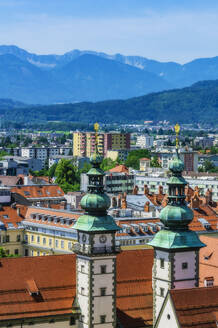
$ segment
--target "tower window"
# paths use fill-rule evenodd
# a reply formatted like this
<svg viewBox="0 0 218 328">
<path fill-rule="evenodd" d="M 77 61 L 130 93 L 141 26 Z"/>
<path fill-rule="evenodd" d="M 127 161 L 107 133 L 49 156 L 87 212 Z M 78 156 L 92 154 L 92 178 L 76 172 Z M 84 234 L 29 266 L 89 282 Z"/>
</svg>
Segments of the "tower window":
<svg viewBox="0 0 218 328">
<path fill-rule="evenodd" d="M 183 270 L 188 269 L 188 263 L 187 262 L 183 262 L 182 264 L 182 268 Z"/>
<path fill-rule="evenodd" d="M 100 322 L 101 324 L 106 322 L 106 315 L 101 315 L 100 318 Z"/>
<path fill-rule="evenodd" d="M 100 288 L 100 296 L 105 296 L 106 294 L 106 288 L 104 287 L 102 288 Z"/>
<path fill-rule="evenodd" d="M 101 273 L 101 274 L 105 274 L 106 272 L 106 265 L 101 265 L 100 269 Z"/>
<path fill-rule="evenodd" d="M 160 268 L 162 268 L 163 270 L 164 266 L 164 259 L 162 257 L 160 260 Z"/>
<path fill-rule="evenodd" d="M 164 297 L 164 288 L 160 288 L 160 296 L 163 297 Z"/>
<path fill-rule="evenodd" d="M 83 287 L 81 287 L 81 294 L 84 295 L 85 294 L 84 291 L 85 293 L 85 288 Z"/>
<path fill-rule="evenodd" d="M 85 266 L 83 265 L 81 265 L 81 272 L 84 273 L 85 271 Z"/>
</svg>

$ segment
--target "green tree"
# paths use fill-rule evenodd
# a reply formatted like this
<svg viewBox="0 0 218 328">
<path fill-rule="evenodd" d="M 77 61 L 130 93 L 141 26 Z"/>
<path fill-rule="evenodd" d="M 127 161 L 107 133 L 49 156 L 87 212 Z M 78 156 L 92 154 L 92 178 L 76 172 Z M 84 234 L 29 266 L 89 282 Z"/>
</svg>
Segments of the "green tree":
<svg viewBox="0 0 218 328">
<path fill-rule="evenodd" d="M 56 163 L 55 163 L 49 168 L 48 172 L 47 172 L 49 177 L 52 178 L 55 176 L 55 172 L 58 164 Z"/>
<path fill-rule="evenodd" d="M 117 161 L 114 161 L 110 158 L 104 158 L 101 164 L 101 168 L 103 171 L 107 171 L 113 168 L 117 165 Z"/>
<path fill-rule="evenodd" d="M 66 194 L 69 191 L 74 191 L 75 187 L 79 189 L 80 178 L 78 169 L 77 168 L 72 162 L 72 161 L 64 159 L 61 159 L 58 164 L 55 171 L 56 180 L 55 181 L 63 190 Z"/>
<path fill-rule="evenodd" d="M 140 163 L 140 159 L 146 157 L 146 158 L 150 158 L 150 151 L 146 149 L 139 149 L 141 150 L 136 150 L 130 151 L 127 157 L 125 164 L 127 167 L 131 167 L 137 170 L 139 170 Z"/>
<path fill-rule="evenodd" d="M 209 172 L 214 169 L 215 169 L 215 165 L 211 162 L 212 161 L 206 160 L 203 165 L 204 169 L 205 172 Z"/>
<path fill-rule="evenodd" d="M 160 162 L 159 164 L 158 157 L 156 156 L 154 156 L 151 161 L 150 163 L 151 167 L 161 167 Z"/>
</svg>

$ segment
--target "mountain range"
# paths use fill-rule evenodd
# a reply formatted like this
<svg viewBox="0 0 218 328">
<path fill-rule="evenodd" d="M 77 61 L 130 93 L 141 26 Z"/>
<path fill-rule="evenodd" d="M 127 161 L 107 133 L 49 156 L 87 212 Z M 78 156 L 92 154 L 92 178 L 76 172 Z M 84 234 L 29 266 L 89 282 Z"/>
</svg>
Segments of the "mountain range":
<svg viewBox="0 0 218 328">
<path fill-rule="evenodd" d="M 218 79 L 218 57 L 197 59 L 193 61 L 183 65 L 173 62 L 168 62 L 164 63 L 138 56 L 124 56 L 119 54 L 113 55 L 91 51 L 83 51 L 75 50 L 68 52 L 63 55 L 40 55 L 32 54 L 15 46 L 0 46 L 0 98 L 8 98 L 31 104 L 74 103 L 84 101 L 97 101 L 117 99 L 124 99 L 141 96 L 155 92 L 189 86 L 198 81 Z"/>
<path fill-rule="evenodd" d="M 5 121 L 11 121 L 19 123 L 23 125 L 34 124 L 34 122 L 49 122 L 53 121 L 93 123 L 97 121 L 100 123 L 141 123 L 146 120 L 151 120 L 155 121 L 164 120 L 168 120 L 174 123 L 178 122 L 183 123 L 211 123 L 214 127 L 218 122 L 218 80 L 213 81 L 205 81 L 196 83 L 189 87 L 160 92 L 124 100 L 113 100 L 97 102 L 84 102 L 72 104 L 57 104 L 46 106 L 25 106 L 18 102 L 14 102 L 10 100 L 0 99 L 0 115 L 4 117 Z"/>
</svg>

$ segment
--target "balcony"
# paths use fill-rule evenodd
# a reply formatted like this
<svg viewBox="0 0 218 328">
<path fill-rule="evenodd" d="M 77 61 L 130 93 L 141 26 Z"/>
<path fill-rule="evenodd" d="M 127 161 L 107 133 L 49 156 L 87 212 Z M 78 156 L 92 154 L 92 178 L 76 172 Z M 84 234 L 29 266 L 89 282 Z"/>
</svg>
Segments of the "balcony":
<svg viewBox="0 0 218 328">
<path fill-rule="evenodd" d="M 120 245 L 112 246 L 93 247 L 92 246 L 92 249 L 90 245 L 84 245 L 79 243 L 75 243 L 72 247 L 73 252 L 79 254 L 84 254 L 91 255 L 102 254 L 107 255 L 105 254 L 119 253 L 121 249 L 120 250 Z"/>
</svg>

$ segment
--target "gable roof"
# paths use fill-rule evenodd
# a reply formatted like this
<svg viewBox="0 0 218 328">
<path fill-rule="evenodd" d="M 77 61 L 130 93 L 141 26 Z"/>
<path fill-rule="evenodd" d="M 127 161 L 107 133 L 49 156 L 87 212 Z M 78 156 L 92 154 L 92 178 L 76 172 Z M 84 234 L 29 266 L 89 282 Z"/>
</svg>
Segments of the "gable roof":
<svg viewBox="0 0 218 328">
<path fill-rule="evenodd" d="M 216 319 L 218 312 L 218 286 L 216 287 L 208 287 L 185 289 L 174 289 L 169 291 L 181 328 L 195 327 L 208 328 L 217 328 Z"/>
<path fill-rule="evenodd" d="M 57 198 L 62 198 L 64 197 L 64 193 L 62 189 L 57 185 L 33 185 L 29 186 L 21 186 L 12 188 L 11 191 L 12 193 L 16 193 L 28 199 L 38 199 L 43 198 L 41 199 Z"/>
<path fill-rule="evenodd" d="M 24 318 L 30 318 L 63 314 L 72 314 L 72 306 L 76 293 L 76 254 L 70 255 L 58 255 L 39 257 L 9 258 L 2 258 L 0 261 L 0 321 L 5 320 Z M 118 319 L 124 327 L 140 327 L 148 325 L 152 322 L 152 293 L 151 280 L 153 260 L 153 250 L 133 250 L 131 251 L 123 251 L 117 257 L 117 297 Z M 30 290 L 33 292 L 31 296 Z"/>
<path fill-rule="evenodd" d="M 23 185 L 23 178 L 20 176 L 10 176 L 0 175 L 0 180 L 2 185 L 7 186 Z"/>
<path fill-rule="evenodd" d="M 122 163 L 121 165 L 117 165 L 117 166 L 109 170 L 110 173 L 127 173 L 128 175 L 129 171 L 128 168 L 124 165 Z"/>
</svg>

